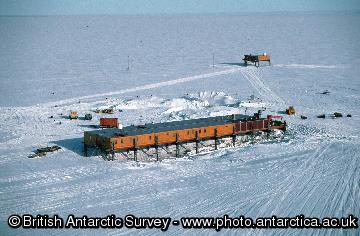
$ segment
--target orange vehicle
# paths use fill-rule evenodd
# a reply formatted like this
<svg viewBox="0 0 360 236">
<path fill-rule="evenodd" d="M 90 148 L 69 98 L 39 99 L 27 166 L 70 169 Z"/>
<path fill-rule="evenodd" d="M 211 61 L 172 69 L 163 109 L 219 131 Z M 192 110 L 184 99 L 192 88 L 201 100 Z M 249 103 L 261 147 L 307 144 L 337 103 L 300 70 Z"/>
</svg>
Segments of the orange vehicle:
<svg viewBox="0 0 360 236">
<path fill-rule="evenodd" d="M 97 147 L 106 152 L 124 151 L 133 150 L 144 148 L 157 147 L 163 145 L 167 145 L 191 142 L 197 142 L 200 140 L 215 139 L 225 137 L 236 137 L 236 135 L 245 134 L 260 131 L 269 131 L 273 129 L 286 129 L 286 123 L 281 121 L 273 121 L 272 118 L 261 118 L 257 116 L 250 116 L 238 114 L 234 115 L 212 117 L 163 123 L 148 124 L 137 126 L 128 126 L 121 129 L 116 128 L 90 131 L 84 131 L 84 147 L 86 151 L 88 147 Z"/>
<path fill-rule="evenodd" d="M 118 118 L 100 118 L 100 127 L 103 128 L 118 128 L 119 126 Z"/>
</svg>

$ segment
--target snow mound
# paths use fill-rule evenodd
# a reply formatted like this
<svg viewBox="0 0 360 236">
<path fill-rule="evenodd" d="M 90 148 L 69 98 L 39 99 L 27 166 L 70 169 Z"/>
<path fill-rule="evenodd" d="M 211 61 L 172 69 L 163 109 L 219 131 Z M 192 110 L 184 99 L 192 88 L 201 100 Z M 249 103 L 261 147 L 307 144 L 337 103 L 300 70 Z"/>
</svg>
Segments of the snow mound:
<svg viewBox="0 0 360 236">
<path fill-rule="evenodd" d="M 188 96 L 188 99 L 198 99 L 208 103 L 211 106 L 224 106 L 231 105 L 237 102 L 237 100 L 229 95 L 223 92 L 209 91 L 203 91 L 196 94 L 192 94 Z"/>
<path fill-rule="evenodd" d="M 238 104 L 237 100 L 229 95 L 223 92 L 208 91 L 204 91 L 194 94 L 188 94 L 184 96 L 179 98 L 175 98 L 167 99 L 154 96 L 140 97 L 136 97 L 122 100 L 112 101 L 108 101 L 102 104 L 101 105 L 97 104 L 96 108 L 100 109 L 111 108 L 125 110 L 137 110 L 155 108 L 161 108 L 165 109 L 164 114 L 174 113 L 186 110 L 200 110 L 204 108 L 217 107 L 228 106 Z"/>
<path fill-rule="evenodd" d="M 270 135 L 274 138 L 279 138 L 284 136 L 284 132 L 283 131 L 278 129 L 273 129 L 275 130 L 271 130 Z"/>
<path fill-rule="evenodd" d="M 163 105 L 169 109 L 164 112 L 167 113 L 177 112 L 179 111 L 189 109 L 193 110 L 198 109 L 202 109 L 209 106 L 209 103 L 205 100 L 206 101 L 198 100 L 191 100 L 183 98 L 176 98 L 164 102 Z"/>
<path fill-rule="evenodd" d="M 162 98 L 154 97 L 145 97 L 143 98 L 132 99 L 121 101 L 120 102 L 120 103 L 116 105 L 116 109 L 129 110 L 142 109 L 146 109 L 160 107 L 162 106 L 163 99 Z"/>
<path fill-rule="evenodd" d="M 203 91 L 195 94 L 188 94 L 180 98 L 175 98 L 164 101 L 158 105 L 167 109 L 164 114 L 175 113 L 187 110 L 187 111 L 192 110 L 201 110 L 205 108 L 210 108 L 226 106 L 232 105 L 237 103 L 237 100 L 223 92 L 207 91 Z M 175 116 L 177 115 L 172 114 Z"/>
</svg>

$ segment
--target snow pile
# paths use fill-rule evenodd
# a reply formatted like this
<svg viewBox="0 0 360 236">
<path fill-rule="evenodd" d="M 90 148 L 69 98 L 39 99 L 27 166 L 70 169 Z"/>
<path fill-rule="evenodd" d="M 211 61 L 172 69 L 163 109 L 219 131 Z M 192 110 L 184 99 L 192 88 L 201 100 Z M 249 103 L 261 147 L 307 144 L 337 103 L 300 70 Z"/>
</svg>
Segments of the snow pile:
<svg viewBox="0 0 360 236">
<path fill-rule="evenodd" d="M 179 99 L 173 99 L 168 101 L 163 104 L 168 107 L 167 113 L 175 112 L 177 111 L 189 109 L 193 110 L 223 106 L 227 106 L 235 104 L 237 100 L 224 92 L 208 91 L 202 91 L 195 94 L 189 94 Z"/>
<path fill-rule="evenodd" d="M 188 109 L 193 110 L 202 109 L 209 106 L 209 103 L 206 101 L 197 100 L 193 100 L 182 98 L 176 98 L 163 102 L 164 106 L 168 108 L 165 113 L 170 113 Z"/>
<path fill-rule="evenodd" d="M 137 110 L 155 108 L 163 108 L 165 109 L 164 113 L 167 114 L 174 113 L 182 111 L 186 111 L 193 110 L 193 111 L 200 110 L 206 108 L 210 108 L 233 105 L 239 103 L 236 99 L 227 94 L 223 92 L 210 91 L 204 91 L 194 94 L 188 94 L 180 98 L 174 98 L 168 99 L 162 98 L 155 96 L 135 97 L 123 100 L 119 99 L 115 102 L 111 101 L 104 105 L 95 107 L 100 109 L 109 108 L 114 108 L 118 110 Z"/>
<path fill-rule="evenodd" d="M 146 109 L 158 107 L 162 106 L 163 99 L 153 96 L 151 97 L 145 97 L 133 99 L 129 99 L 127 100 L 121 101 L 115 106 L 117 110 L 118 109 L 126 110 L 129 109 L 129 110 L 136 109 Z"/>
<path fill-rule="evenodd" d="M 220 91 L 222 92 L 210 91 L 212 92 L 206 91 L 202 91 L 197 94 L 188 96 L 191 99 L 199 99 L 205 101 L 211 106 L 224 106 L 231 105 L 237 102 L 237 100 L 224 92 Z"/>
<path fill-rule="evenodd" d="M 163 103 L 163 106 L 167 108 L 164 114 L 170 114 L 169 117 L 172 120 L 190 119 L 211 116 L 215 116 L 228 115 L 236 113 L 239 113 L 238 104 L 238 100 L 229 95 L 224 92 L 210 91 L 204 91 L 193 94 L 188 94 L 180 98 L 169 99 Z"/>
</svg>

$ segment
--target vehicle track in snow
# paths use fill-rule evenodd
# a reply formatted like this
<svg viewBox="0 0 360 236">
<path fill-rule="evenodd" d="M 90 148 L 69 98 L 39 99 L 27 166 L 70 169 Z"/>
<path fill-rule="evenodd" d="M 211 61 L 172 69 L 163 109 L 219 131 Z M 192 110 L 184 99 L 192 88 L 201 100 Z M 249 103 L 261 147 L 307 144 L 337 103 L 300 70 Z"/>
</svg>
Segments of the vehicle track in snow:
<svg viewBox="0 0 360 236">
<path fill-rule="evenodd" d="M 290 149 L 282 148 L 282 144 L 274 142 L 266 144 L 267 149 L 277 146 L 277 153 L 261 152 L 263 148 L 259 148 L 259 154 L 250 158 L 245 150 L 265 146 L 258 144 L 248 147 L 240 147 L 203 154 L 189 160 L 171 160 L 162 162 L 157 169 L 156 164 L 148 164 L 143 168 L 124 162 L 115 162 L 110 165 L 102 162 L 94 163 L 90 160 L 79 160 L 65 148 L 64 154 L 54 154 L 57 158 L 71 155 L 72 166 L 63 165 L 67 160 L 57 159 L 59 167 L 51 165 L 46 169 L 37 169 L 35 165 L 20 174 L 10 178 L 5 176 L 0 178 L 1 187 L 0 191 L 9 193 L 1 198 L 4 207 L 0 211 L 0 215 L 8 215 L 15 209 L 35 213 L 72 213 L 77 205 L 78 212 L 91 212 L 102 215 L 114 208 L 120 216 L 125 212 L 131 212 L 137 215 L 153 212 L 161 215 L 165 213 L 175 218 L 191 215 L 203 216 L 228 214 L 235 216 L 241 214 L 261 216 L 295 214 L 303 213 L 310 216 L 341 215 L 359 209 L 356 202 L 360 198 L 358 188 L 359 174 L 357 170 L 359 163 L 355 158 L 348 158 L 357 154 L 353 149 L 339 151 L 330 147 L 336 143 L 357 141 L 357 137 L 344 140 L 338 136 L 331 136 L 327 130 L 311 126 L 295 125 L 292 132 L 295 141 L 287 145 Z M 7 126 L 6 131 L 22 138 L 4 143 L 0 147 L 4 147 L 14 142 L 30 144 L 34 147 L 49 140 L 56 133 L 55 139 L 62 138 L 80 133 L 82 121 L 69 121 L 64 118 L 62 126 L 54 125 L 48 117 L 80 105 L 80 111 L 89 110 L 95 102 L 79 104 L 75 102 L 60 108 L 48 108 L 46 104 L 33 107 L 6 110 L 0 117 L 8 118 L 11 125 L 19 127 L 15 130 Z M 240 67 L 238 70 L 269 104 L 279 105 L 284 101 L 261 80 L 261 69 Z M 339 166 L 337 157 L 345 154 L 344 165 Z M 265 231 L 251 230 L 243 234 L 258 235 Z M 183 232 L 173 228 L 170 233 L 177 234 Z M 37 135 L 37 139 L 33 142 L 29 137 Z M 319 195 L 319 190 L 329 198 Z M 209 233 L 206 229 L 196 232 Z M 317 147 L 311 147 L 315 142 Z M 157 113 L 156 107 L 152 112 Z"/>
<path fill-rule="evenodd" d="M 241 70 L 241 68 L 235 67 L 231 67 L 230 69 L 224 70 L 208 73 L 192 76 L 184 77 L 172 80 L 165 81 L 156 83 L 147 84 L 131 88 L 124 89 L 116 91 L 106 93 L 102 93 L 91 95 L 72 98 L 58 101 L 54 102 L 46 103 L 46 104 L 51 106 L 58 105 L 56 106 L 70 104 L 80 101 L 91 99 L 104 97 L 111 96 L 128 93 L 146 90 L 158 88 L 162 87 L 175 85 L 179 84 L 198 80 L 203 79 L 219 76 L 235 73 Z"/>
<path fill-rule="evenodd" d="M 263 99 L 268 100 L 268 99 L 272 102 L 283 105 L 285 104 L 285 101 L 272 90 L 261 80 L 258 69 L 256 68 L 252 68 L 248 67 L 246 68 L 242 68 L 241 72 L 244 77 L 256 90 Z"/>
</svg>

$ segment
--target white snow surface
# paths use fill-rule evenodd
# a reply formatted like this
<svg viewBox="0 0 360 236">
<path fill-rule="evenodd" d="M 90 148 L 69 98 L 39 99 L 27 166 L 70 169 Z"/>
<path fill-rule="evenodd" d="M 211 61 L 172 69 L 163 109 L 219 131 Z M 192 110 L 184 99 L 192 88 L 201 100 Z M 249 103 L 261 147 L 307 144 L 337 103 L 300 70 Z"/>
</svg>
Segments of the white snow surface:
<svg viewBox="0 0 360 236">
<path fill-rule="evenodd" d="M 130 214 L 137 216 L 157 216 L 179 218 L 188 216 L 217 217 L 226 214 L 233 217 L 244 215 L 249 217 L 294 216 L 301 214 L 311 217 L 345 217 L 351 214 L 360 217 L 360 142 L 359 138 L 360 70 L 360 27 L 352 27 L 360 18 L 358 14 L 299 14 L 220 16 L 80 16 L 32 17 L 0 17 L 0 24 L 0 184 L 0 235 L 134 235 L 157 235 L 161 233 L 158 229 L 136 230 L 125 229 L 109 230 L 37 230 L 11 229 L 6 222 L 10 214 L 58 214 L 64 218 L 69 214 L 104 217 L 111 214 L 121 217 Z M 158 162 L 144 160 L 137 162 L 118 157 L 113 161 L 105 161 L 97 154 L 83 158 L 82 141 L 84 130 L 94 130 L 101 117 L 117 117 L 124 126 L 238 113 L 251 114 L 265 106 L 264 114 L 283 115 L 289 126 L 284 138 L 240 143 L 233 149 L 222 142 L 221 150 L 213 151 L 213 147 L 204 148 L 201 154 L 190 153 L 181 158 L 171 158 Z M 276 229 L 223 229 L 220 233 L 228 235 L 359 235 L 360 231 L 352 229 Z M 272 56 L 272 66 L 256 68 L 252 66 L 242 67 L 242 54 L 265 52 Z M 62 150 L 38 159 L 26 157 L 37 148 L 54 144 L 61 146 Z M 214 235 L 217 231 L 209 229 L 184 230 L 179 226 L 169 226 L 168 235 L 197 234 Z M 81 118 L 87 113 L 93 114 L 93 120 L 69 120 L 64 117 L 72 110 L 77 110 Z M 95 109 L 113 107 L 115 114 L 103 115 L 94 113 Z M 296 108 L 297 116 L 284 115 L 285 110 L 290 104 Z M 334 119 L 330 117 L 333 112 L 342 112 L 345 117 Z M 215 53 L 216 65 L 212 67 L 212 53 Z M 126 70 L 128 54 L 130 58 L 130 70 Z M 325 119 L 315 118 L 320 114 L 327 114 Z M 255 95 L 256 100 L 249 101 L 250 95 Z M 330 94 L 320 94 L 327 89 Z M 299 119 L 304 114 L 308 119 Z"/>
</svg>

